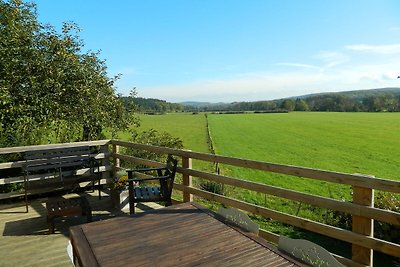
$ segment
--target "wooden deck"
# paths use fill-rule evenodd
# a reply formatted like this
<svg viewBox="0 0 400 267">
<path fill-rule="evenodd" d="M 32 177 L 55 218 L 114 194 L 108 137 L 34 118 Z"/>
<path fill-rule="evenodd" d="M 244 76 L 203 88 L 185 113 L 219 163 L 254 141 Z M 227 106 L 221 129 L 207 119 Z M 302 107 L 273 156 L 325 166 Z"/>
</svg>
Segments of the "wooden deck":
<svg viewBox="0 0 400 267">
<path fill-rule="evenodd" d="M 59 218 L 55 220 L 55 234 L 48 235 L 48 226 L 46 220 L 46 211 L 45 204 L 47 197 L 30 201 L 29 213 L 25 213 L 25 204 L 23 201 L 10 204 L 4 204 L 0 205 L 0 267 L 17 266 L 71 266 L 71 263 L 67 255 L 66 248 L 69 238 L 69 226 L 86 223 L 86 217 L 80 216 L 68 218 Z M 127 216 L 130 210 L 119 211 L 113 208 L 107 191 L 103 191 L 101 200 L 98 200 L 98 193 L 84 192 L 79 194 L 86 196 L 92 206 L 93 214 L 93 221 L 97 221 L 120 216 Z M 147 209 L 152 209 L 160 207 L 157 203 L 146 203 L 146 205 L 141 204 L 137 206 L 137 213 Z M 76 194 L 69 194 L 64 197 L 74 197 L 79 196 Z"/>
</svg>

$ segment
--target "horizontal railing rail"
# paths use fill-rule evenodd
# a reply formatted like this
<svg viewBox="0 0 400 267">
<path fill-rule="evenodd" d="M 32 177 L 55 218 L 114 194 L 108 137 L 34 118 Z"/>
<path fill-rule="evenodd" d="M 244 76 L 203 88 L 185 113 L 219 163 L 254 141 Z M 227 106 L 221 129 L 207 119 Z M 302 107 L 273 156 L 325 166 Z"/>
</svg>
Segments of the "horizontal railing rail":
<svg viewBox="0 0 400 267">
<path fill-rule="evenodd" d="M 374 237 L 373 232 L 373 219 L 395 225 L 400 225 L 400 213 L 388 210 L 378 209 L 373 206 L 373 190 L 380 190 L 395 193 L 400 193 L 400 182 L 358 174 L 350 174 L 314 169 L 229 157 L 183 150 L 132 143 L 123 141 L 112 140 L 114 165 L 118 168 L 120 160 L 146 165 L 152 167 L 158 167 L 164 164 L 119 153 L 119 147 L 131 148 L 139 150 L 144 150 L 160 154 L 171 154 L 182 158 L 182 167 L 178 167 L 177 171 L 183 175 L 183 184 L 175 184 L 175 189 L 182 191 L 185 201 L 190 201 L 195 196 L 218 202 L 222 204 L 237 208 L 263 217 L 271 219 L 303 229 L 353 244 L 351 260 L 335 255 L 343 263 L 350 266 L 365 266 L 372 265 L 372 250 L 400 258 L 400 245 Z M 353 186 L 353 202 L 348 202 L 310 194 L 293 190 L 239 179 L 231 177 L 192 169 L 188 163 L 193 159 L 265 171 L 347 185 Z M 344 212 L 353 215 L 353 230 L 351 231 L 303 218 L 236 199 L 202 190 L 193 186 L 191 177 L 203 178 L 211 181 L 278 197 L 336 211 Z M 263 230 L 259 234 L 271 242 L 278 242 L 279 235 Z M 358 199 L 369 200 L 365 202 Z"/>
</svg>

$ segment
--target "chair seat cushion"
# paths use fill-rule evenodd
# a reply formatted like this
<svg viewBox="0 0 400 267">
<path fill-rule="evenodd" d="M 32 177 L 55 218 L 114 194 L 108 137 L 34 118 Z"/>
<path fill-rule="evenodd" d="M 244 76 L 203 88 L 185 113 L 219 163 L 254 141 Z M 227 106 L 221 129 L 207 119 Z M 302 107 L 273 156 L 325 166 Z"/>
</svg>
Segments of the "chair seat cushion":
<svg viewBox="0 0 400 267">
<path fill-rule="evenodd" d="M 161 194 L 160 187 L 155 186 L 153 187 L 135 187 L 134 190 L 134 200 L 137 201 L 154 201 L 159 200 L 162 198 Z"/>
</svg>

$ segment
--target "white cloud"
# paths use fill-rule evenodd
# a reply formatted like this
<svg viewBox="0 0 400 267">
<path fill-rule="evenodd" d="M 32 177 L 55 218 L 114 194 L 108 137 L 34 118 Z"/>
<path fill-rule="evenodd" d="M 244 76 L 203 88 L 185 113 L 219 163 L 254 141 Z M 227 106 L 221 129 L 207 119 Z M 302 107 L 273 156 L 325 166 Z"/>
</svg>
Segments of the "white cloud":
<svg viewBox="0 0 400 267">
<path fill-rule="evenodd" d="M 325 65 L 325 68 L 328 68 L 336 66 L 344 63 L 349 61 L 349 57 L 346 55 L 342 53 L 334 51 L 324 51 L 317 54 L 316 57 L 317 58 L 323 61 Z"/>
<path fill-rule="evenodd" d="M 285 66 L 294 67 L 310 69 L 318 69 L 319 71 L 320 67 L 312 65 L 299 63 L 283 62 L 279 63 L 278 63 L 275 65 L 281 66 Z"/>
<path fill-rule="evenodd" d="M 224 102 L 265 100 L 297 95 L 312 92 L 308 90 L 311 84 L 317 84 L 326 79 L 313 73 L 309 74 L 301 74 L 293 72 L 289 73 L 274 74 L 270 73 L 256 73 L 240 75 L 234 79 L 198 81 L 193 83 L 167 86 L 142 88 L 139 92 L 139 96 L 150 97 L 150 96 L 173 101 L 198 100 L 213 102 L 226 101 Z"/>
<path fill-rule="evenodd" d="M 351 90 L 390 87 L 400 87 L 400 82 L 397 78 L 400 73 L 400 44 L 393 45 L 347 45 L 343 51 L 324 51 L 309 59 L 314 63 L 316 58 L 321 65 L 292 62 L 282 62 L 274 64 L 272 68 L 259 71 L 247 72 L 232 74 L 230 78 L 198 79 L 191 82 L 180 82 L 167 84 L 160 86 L 138 86 L 139 96 L 163 99 L 168 101 L 177 102 L 192 100 L 197 101 L 222 102 L 268 100 L 320 92 L 333 92 Z M 364 56 L 358 52 L 374 53 L 374 56 Z M 281 66 L 289 68 L 276 68 Z"/>
<path fill-rule="evenodd" d="M 248 73 L 242 74 L 230 79 L 201 80 L 191 83 L 163 86 L 139 88 L 139 95 L 143 97 L 154 97 L 174 102 L 190 100 L 216 102 L 250 101 L 275 99 L 319 92 L 330 92 L 400 86 L 396 71 L 400 66 L 397 60 L 376 64 L 372 63 L 366 64 L 345 64 L 338 67 L 333 67 L 323 72 L 319 71 L 318 68 L 311 68 L 306 73 L 300 69 L 287 72 L 276 73 L 276 71 L 272 71 Z"/>
<path fill-rule="evenodd" d="M 366 52 L 380 54 L 400 54 L 400 44 L 382 45 L 371 45 L 361 44 L 358 44 L 354 45 L 349 45 L 345 47 L 349 50 L 361 52 Z"/>
</svg>

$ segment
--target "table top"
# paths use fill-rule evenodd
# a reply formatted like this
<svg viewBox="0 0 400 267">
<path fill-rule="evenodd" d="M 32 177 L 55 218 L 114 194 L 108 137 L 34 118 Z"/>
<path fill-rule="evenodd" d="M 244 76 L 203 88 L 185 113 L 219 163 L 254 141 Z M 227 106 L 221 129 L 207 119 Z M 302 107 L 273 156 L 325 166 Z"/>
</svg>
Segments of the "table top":
<svg viewBox="0 0 400 267">
<path fill-rule="evenodd" d="M 216 219 L 211 211 L 195 203 L 184 203 L 148 212 L 137 214 L 131 217 L 120 217 L 93 223 L 70 227 L 70 236 L 75 256 L 82 266 L 216 266 L 305 266 L 281 252 L 263 239 L 254 234 L 243 232 Z"/>
</svg>

